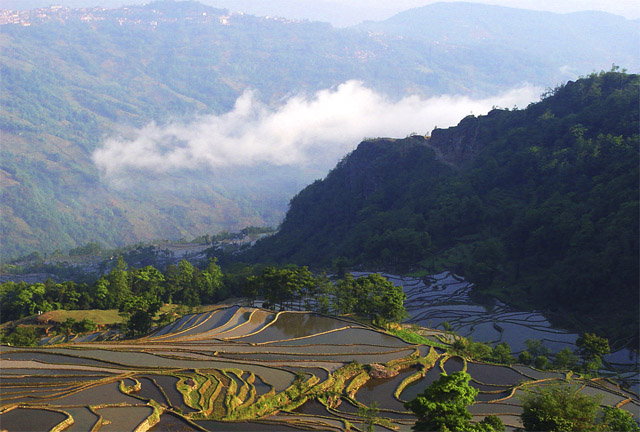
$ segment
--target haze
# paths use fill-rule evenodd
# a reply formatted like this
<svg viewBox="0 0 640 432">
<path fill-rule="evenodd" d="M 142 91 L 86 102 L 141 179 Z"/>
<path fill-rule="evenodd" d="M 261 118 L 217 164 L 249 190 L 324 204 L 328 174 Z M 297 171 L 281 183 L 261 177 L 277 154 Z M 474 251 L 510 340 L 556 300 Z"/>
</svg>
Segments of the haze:
<svg viewBox="0 0 640 432">
<path fill-rule="evenodd" d="M 272 15 L 290 18 L 330 22 L 336 26 L 346 26 L 358 24 L 367 20 L 384 20 L 402 11 L 443 1 L 413 0 L 315 0 L 200 0 L 205 4 L 216 7 L 225 8 L 235 12 L 244 12 L 256 15 Z M 516 8 L 563 13 L 586 11 L 601 11 L 623 16 L 629 19 L 640 19 L 640 9 L 636 0 L 564 0 L 560 1 L 548 0 L 469 0 L 466 2 L 497 5 Z M 115 7 L 131 4 L 143 4 L 151 2 L 136 0 L 59 0 L 55 3 L 70 7 L 88 7 L 92 6 Z M 0 9 L 28 9 L 52 5 L 52 0 L 0 0 Z M 448 3 L 453 0 L 443 0 Z"/>
</svg>

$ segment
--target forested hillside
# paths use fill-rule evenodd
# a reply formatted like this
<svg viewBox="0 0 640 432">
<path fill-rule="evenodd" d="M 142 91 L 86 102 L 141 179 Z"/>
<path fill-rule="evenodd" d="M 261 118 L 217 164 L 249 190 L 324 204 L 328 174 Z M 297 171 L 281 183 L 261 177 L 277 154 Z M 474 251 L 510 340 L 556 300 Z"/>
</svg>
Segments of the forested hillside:
<svg viewBox="0 0 640 432">
<path fill-rule="evenodd" d="M 612 61 L 626 66 L 624 58 L 576 57 L 565 51 L 561 58 L 531 56 L 522 50 L 479 42 L 472 33 L 452 42 L 415 40 L 384 30 L 371 31 L 365 28 L 336 29 L 327 24 L 233 14 L 193 2 L 159 2 L 111 10 L 100 8 L 76 9 L 53 7 L 35 11 L 2 11 L 0 18 L 0 136 L 1 238 L 3 258 L 75 247 L 94 240 L 111 247 L 148 239 L 189 237 L 251 225 L 279 223 L 291 195 L 322 173 L 292 167 L 276 168 L 270 166 L 224 171 L 190 170 L 157 173 L 143 172 L 117 179 L 117 187 L 100 176 L 91 155 L 109 137 L 124 135 L 153 121 L 160 123 L 204 114 L 228 112 L 245 89 L 256 89 L 256 98 L 271 107 L 293 94 L 313 92 L 355 79 L 395 100 L 411 94 L 423 95 L 458 94 L 485 96 L 526 82 L 544 87 L 556 84 L 565 76 L 607 67 Z M 629 20 L 623 25 L 588 30 L 606 41 L 615 38 L 611 53 L 625 53 Z M 574 35 L 582 26 L 560 18 L 560 30 Z M 523 19 L 534 26 L 539 14 L 523 12 Z M 494 29 L 504 35 L 510 25 L 504 21 Z M 435 9 L 429 18 L 439 20 Z"/>
<path fill-rule="evenodd" d="M 365 141 L 325 177 L 301 191 L 290 203 L 290 209 L 277 235 L 259 242 L 246 258 L 328 266 L 360 265 L 373 268 L 406 269 L 456 269 L 475 283 L 480 291 L 492 293 L 512 304 L 540 308 L 576 323 L 600 326 L 611 336 L 634 336 L 638 327 L 638 180 L 638 108 L 640 76 L 612 71 L 590 76 L 555 88 L 545 99 L 522 110 L 494 110 L 485 116 L 464 118 L 458 126 L 445 130 L 435 129 L 430 137 L 411 137 L 403 140 L 381 139 Z"/>
</svg>

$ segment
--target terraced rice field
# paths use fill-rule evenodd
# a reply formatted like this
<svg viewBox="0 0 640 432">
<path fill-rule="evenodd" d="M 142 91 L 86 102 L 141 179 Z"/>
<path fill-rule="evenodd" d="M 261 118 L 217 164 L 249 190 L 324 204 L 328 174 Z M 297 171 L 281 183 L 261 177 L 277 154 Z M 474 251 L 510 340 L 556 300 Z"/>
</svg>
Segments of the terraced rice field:
<svg viewBox="0 0 640 432">
<path fill-rule="evenodd" d="M 537 371 L 521 365 L 511 367 L 474 363 L 458 357 L 450 357 L 444 350 L 408 343 L 399 338 L 346 318 L 333 318 L 311 313 L 270 311 L 236 306 L 231 306 L 204 313 L 188 315 L 144 338 L 124 341 L 91 341 L 87 338 L 77 338 L 65 344 L 32 349 L 0 348 L 0 425 L 9 431 L 32 430 L 112 431 L 169 431 L 236 430 L 240 431 L 303 430 L 361 430 L 365 427 L 357 409 L 377 402 L 380 407 L 377 429 L 408 431 L 416 419 L 404 409 L 403 402 L 413 399 L 445 371 L 467 370 L 473 377 L 472 385 L 481 391 L 471 410 L 477 420 L 488 414 L 498 414 L 512 430 L 519 425 L 520 402 L 518 396 L 526 390 L 568 379 L 565 373 Z M 600 396 L 604 403 L 623 407 L 636 415 L 640 402 L 636 395 L 605 379 L 588 380 L 569 378 L 583 393 Z M 442 290 L 461 297 L 459 282 L 446 277 Z M 385 370 L 389 377 L 373 379 L 374 370 Z"/>
<path fill-rule="evenodd" d="M 463 336 L 472 337 L 474 341 L 493 343 L 507 342 L 514 352 L 518 353 L 526 349 L 525 341 L 530 338 L 539 340 L 554 353 L 564 348 L 575 349 L 575 343 L 578 335 L 561 329 L 553 328 L 549 322 L 541 313 L 515 311 L 497 300 L 490 305 L 482 305 L 474 302 L 470 296 L 471 284 L 453 273 L 445 272 L 422 279 L 383 274 L 388 279 L 398 286 L 402 286 L 407 297 L 405 306 L 410 316 L 408 322 L 435 329 L 444 329 L 443 323 L 447 322 L 455 332 Z M 623 377 L 636 392 L 640 392 L 639 354 L 628 349 L 622 349 L 604 357 L 607 368 L 603 371 L 614 377 Z M 355 273 L 355 277 L 367 273 Z M 617 341 L 611 341 L 615 347 Z M 439 340 L 436 336 L 432 340 Z"/>
</svg>

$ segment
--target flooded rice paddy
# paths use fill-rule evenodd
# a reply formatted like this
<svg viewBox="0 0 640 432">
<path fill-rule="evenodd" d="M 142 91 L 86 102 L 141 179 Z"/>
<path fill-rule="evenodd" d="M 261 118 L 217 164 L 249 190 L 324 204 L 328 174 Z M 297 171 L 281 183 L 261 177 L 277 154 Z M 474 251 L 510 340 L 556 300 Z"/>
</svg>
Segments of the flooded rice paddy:
<svg viewBox="0 0 640 432">
<path fill-rule="evenodd" d="M 28 432 L 50 430 L 67 419 L 68 415 L 61 412 L 45 409 L 17 408 L 5 411 L 0 414 L 0 424 L 4 430 L 20 432 Z"/>
<path fill-rule="evenodd" d="M 159 422 L 148 431 L 153 432 L 199 432 L 200 430 L 195 426 L 182 417 L 177 415 L 174 415 L 170 413 L 166 413 L 161 416 Z"/>
<path fill-rule="evenodd" d="M 471 362 L 456 356 L 450 357 L 445 350 L 417 345 L 351 320 L 298 312 L 275 312 L 232 305 L 201 314 L 188 315 L 146 337 L 136 340 L 87 342 L 87 338 L 78 338 L 70 343 L 33 349 L 0 348 L 0 421 L 7 430 L 48 430 L 72 417 L 75 423 L 68 430 L 130 431 L 137 430 L 169 431 L 220 430 L 257 431 L 288 430 L 345 430 L 348 424 L 364 428 L 357 409 L 377 402 L 389 426 L 399 431 L 409 431 L 414 421 L 413 415 L 404 409 L 403 403 L 416 397 L 445 371 L 449 374 L 463 369 L 471 374 L 473 386 L 481 392 L 471 410 L 477 420 L 488 414 L 498 414 L 512 430 L 519 425 L 522 390 L 567 380 L 566 373 L 539 371 L 523 365 L 503 366 Z M 405 283 L 413 322 L 449 322 L 464 331 L 479 332 L 497 340 L 508 341 L 518 333 L 512 329 L 524 327 L 543 333 L 561 346 L 572 341 L 571 335 L 553 329 L 537 314 L 518 314 L 498 307 L 489 312 L 482 306 L 462 304 L 468 300 L 468 284 L 452 275 L 438 275 L 428 284 L 418 280 L 393 279 L 395 283 Z M 575 377 L 569 379 L 583 393 L 600 397 L 604 404 L 617 405 L 637 415 L 640 402 L 637 395 L 606 379 L 588 380 Z M 373 378 L 376 367 L 391 373 L 389 378 Z M 492 318 L 499 317 L 500 332 L 484 314 Z M 28 427 L 19 422 L 28 411 Z M 460 304 L 443 304 L 443 296 Z M 328 399 L 317 399 L 317 394 L 334 395 Z"/>
<path fill-rule="evenodd" d="M 506 342 L 516 354 L 528 348 L 525 343 L 526 339 L 539 340 L 554 353 L 566 348 L 574 350 L 578 335 L 562 329 L 554 328 L 542 313 L 516 311 L 497 300 L 490 301 L 489 304 L 479 304 L 471 298 L 471 284 L 453 273 L 445 272 L 422 279 L 382 274 L 396 285 L 402 286 L 407 297 L 405 305 L 410 317 L 407 322 L 426 327 L 444 330 L 446 325 L 462 336 L 469 337 L 476 341 L 494 344 Z M 627 349 L 621 349 L 604 357 L 607 367 L 601 372 L 624 378 L 636 392 L 640 392 L 639 353 Z M 362 273 L 353 273 L 356 277 Z"/>
</svg>

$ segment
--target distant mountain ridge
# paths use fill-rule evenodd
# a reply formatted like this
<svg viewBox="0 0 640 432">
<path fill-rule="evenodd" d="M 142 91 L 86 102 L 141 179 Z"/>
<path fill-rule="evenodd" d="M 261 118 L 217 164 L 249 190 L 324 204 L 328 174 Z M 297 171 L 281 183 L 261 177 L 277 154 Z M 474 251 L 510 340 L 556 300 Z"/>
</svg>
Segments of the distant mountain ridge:
<svg viewBox="0 0 640 432">
<path fill-rule="evenodd" d="M 159 238 L 188 238 L 225 229 L 239 229 L 246 225 L 278 224 L 286 209 L 286 203 L 297 190 L 323 174 L 313 170 L 267 166 L 239 171 L 213 172 L 205 170 L 182 171 L 159 175 L 143 172 L 124 180 L 121 188 L 114 188 L 100 178 L 90 155 L 108 137 L 124 135 L 153 121 L 158 123 L 229 111 L 244 90 L 251 87 L 267 106 L 277 106 L 280 101 L 293 94 L 308 94 L 355 79 L 394 100 L 412 93 L 423 96 L 445 94 L 484 96 L 508 89 L 525 81 L 541 86 L 554 85 L 565 75 L 556 66 L 520 52 L 466 44 L 446 45 L 377 34 L 365 29 L 335 29 L 327 24 L 263 18 L 237 14 L 191 2 L 155 2 L 147 5 L 113 9 L 82 9 L 46 8 L 40 12 L 18 14 L 16 22 L 1 25 L 0 81 L 0 179 L 2 210 L 0 237 L 3 258 L 39 251 L 74 248 L 94 240 L 112 246 Z M 566 58 L 569 69 L 583 73 L 610 66 L 610 62 L 595 58 L 589 65 Z"/>
<path fill-rule="evenodd" d="M 476 48 L 486 55 L 497 54 L 490 49 L 508 49 L 514 53 L 535 58 L 534 67 L 542 66 L 559 68 L 569 66 L 562 61 L 568 58 L 576 59 L 585 66 L 595 57 L 637 71 L 640 66 L 640 60 L 637 54 L 637 36 L 640 32 L 640 20 L 628 20 L 623 17 L 603 12 L 580 12 L 561 14 L 463 2 L 436 3 L 402 12 L 384 21 L 363 23 L 359 28 L 400 36 L 428 44 L 445 44 L 453 47 L 460 45 Z"/>
</svg>

